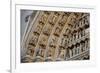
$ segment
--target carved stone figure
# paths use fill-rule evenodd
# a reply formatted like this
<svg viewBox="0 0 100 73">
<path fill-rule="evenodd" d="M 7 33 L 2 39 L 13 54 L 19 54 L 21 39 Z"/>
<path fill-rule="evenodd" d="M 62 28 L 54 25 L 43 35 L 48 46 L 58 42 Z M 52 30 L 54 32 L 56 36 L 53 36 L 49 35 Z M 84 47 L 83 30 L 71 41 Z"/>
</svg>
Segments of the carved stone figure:
<svg viewBox="0 0 100 73">
<path fill-rule="evenodd" d="M 60 46 L 64 48 L 66 48 L 67 42 L 67 38 L 66 37 L 62 37 L 60 40 Z"/>
<path fill-rule="evenodd" d="M 63 14 L 59 22 L 59 24 L 61 27 L 64 26 L 64 25 L 67 21 L 68 15 L 64 14 Z"/>
<path fill-rule="evenodd" d="M 47 54 L 47 57 L 49 57 L 53 58 L 55 54 L 55 48 L 53 47 L 49 47 Z"/>
<path fill-rule="evenodd" d="M 45 47 L 39 46 L 36 56 L 44 57 L 45 49 Z"/>
<path fill-rule="evenodd" d="M 49 36 L 52 30 L 52 26 L 49 24 L 47 24 L 47 25 L 44 29 L 43 33 L 47 35 L 48 36 Z"/>
<path fill-rule="evenodd" d="M 54 13 L 49 20 L 49 23 L 53 25 L 56 23 L 59 17 L 59 13 L 58 12 L 54 12 Z"/>
<path fill-rule="evenodd" d="M 46 46 L 48 39 L 48 37 L 44 35 L 41 35 L 41 38 L 39 42 L 39 45 L 44 46 Z"/>
<path fill-rule="evenodd" d="M 71 29 L 70 31 L 67 27 L 64 31 L 64 34 L 62 35 L 67 36 L 70 32 L 71 34 Z"/>
<path fill-rule="evenodd" d="M 36 32 L 39 36 L 41 32 L 43 27 L 42 25 L 38 24 L 34 31 L 35 34 Z"/>
<path fill-rule="evenodd" d="M 56 27 L 55 31 L 54 32 L 55 35 L 58 36 L 59 36 L 61 32 L 61 28 L 60 27 Z"/>
<path fill-rule="evenodd" d="M 27 50 L 27 55 L 33 56 L 34 54 L 34 47 L 32 45 L 28 45 Z"/>
<path fill-rule="evenodd" d="M 39 21 L 40 22 L 44 24 L 45 24 L 47 20 L 49 15 L 45 13 L 43 13 Z"/>
<path fill-rule="evenodd" d="M 59 50 L 58 57 L 62 59 L 65 59 L 66 54 L 66 50 L 64 48 L 60 48 Z"/>
<path fill-rule="evenodd" d="M 34 35 L 30 40 L 29 43 L 29 45 L 36 46 L 36 45 L 38 41 L 38 37 Z"/>
<path fill-rule="evenodd" d="M 57 37 L 53 36 L 52 37 L 49 43 L 49 46 L 54 47 L 56 47 L 57 43 L 57 39 L 58 41 Z"/>
</svg>

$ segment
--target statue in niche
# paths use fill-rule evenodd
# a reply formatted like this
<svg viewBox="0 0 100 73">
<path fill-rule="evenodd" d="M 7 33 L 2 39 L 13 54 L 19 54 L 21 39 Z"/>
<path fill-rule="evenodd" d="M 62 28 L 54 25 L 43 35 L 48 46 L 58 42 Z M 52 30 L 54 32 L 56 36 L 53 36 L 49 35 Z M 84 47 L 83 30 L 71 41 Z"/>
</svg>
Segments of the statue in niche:
<svg viewBox="0 0 100 73">
<path fill-rule="evenodd" d="M 72 46 L 73 42 L 73 34 L 71 32 L 70 37 L 70 43 Z"/>
<path fill-rule="evenodd" d="M 76 22 L 76 18 L 74 14 L 70 19 L 69 24 L 71 24 L 71 25 L 75 23 Z"/>
<path fill-rule="evenodd" d="M 82 28 L 85 24 L 84 23 L 84 18 L 82 18 L 81 22 L 81 26 Z"/>
<path fill-rule="evenodd" d="M 77 47 L 77 54 L 81 53 L 80 52 L 79 49 L 80 51 L 80 44 L 78 42 Z"/>
<path fill-rule="evenodd" d="M 73 55 L 76 55 L 76 48 L 77 50 L 76 45 L 74 45 L 72 49 L 73 53 Z"/>
<path fill-rule="evenodd" d="M 56 27 L 54 34 L 57 36 L 59 36 L 61 31 L 61 28 L 60 27 Z"/>
<path fill-rule="evenodd" d="M 55 48 L 53 47 L 49 47 L 47 54 L 47 57 L 53 57 L 55 53 Z"/>
<path fill-rule="evenodd" d="M 49 15 L 45 13 L 43 13 L 40 18 L 39 22 L 43 23 L 44 25 L 47 20 Z"/>
<path fill-rule="evenodd" d="M 88 28 L 89 26 L 89 16 L 85 16 L 84 19 L 85 28 Z"/>
<path fill-rule="evenodd" d="M 38 24 L 34 31 L 35 34 L 36 32 L 39 36 L 42 30 L 42 28 L 43 26 Z"/>
<path fill-rule="evenodd" d="M 60 46 L 64 47 L 65 49 L 67 42 L 67 41 L 66 37 L 62 37 L 62 39 L 60 41 Z"/>
<path fill-rule="evenodd" d="M 67 28 L 65 29 L 67 30 L 65 30 L 63 35 L 66 36 L 70 33 L 72 32 Z"/>
<path fill-rule="evenodd" d="M 53 36 L 52 37 L 49 43 L 49 46 L 54 47 L 57 45 L 57 39 L 58 41 L 57 37 Z"/>
<path fill-rule="evenodd" d="M 89 36 L 89 30 L 91 29 L 85 29 L 84 32 L 84 34 Z"/>
<path fill-rule="evenodd" d="M 54 12 L 53 17 L 52 15 L 49 21 L 50 24 L 54 25 L 57 21 L 60 14 L 58 12 Z"/>
<path fill-rule="evenodd" d="M 87 14 L 87 21 L 86 22 L 88 26 L 90 23 L 89 24 L 90 18 L 89 14 L 88 16 Z"/>
<path fill-rule="evenodd" d="M 63 16 L 62 14 L 61 21 L 60 19 L 59 24 L 61 27 L 64 26 L 64 25 L 67 21 L 68 16 L 65 14 Z"/>
<path fill-rule="evenodd" d="M 76 37 L 77 40 L 78 38 L 78 34 L 79 36 L 78 32 L 78 30 L 75 34 L 76 34 L 75 38 Z"/>
<path fill-rule="evenodd" d="M 88 44 L 87 45 L 88 49 L 90 49 L 90 42 L 89 37 L 87 41 Z"/>
<path fill-rule="evenodd" d="M 68 35 L 67 41 L 67 45 L 70 46 L 71 46 L 70 35 Z"/>
<path fill-rule="evenodd" d="M 46 46 L 48 38 L 47 36 L 43 35 L 42 35 L 40 40 L 39 43 L 41 46 Z"/>
<path fill-rule="evenodd" d="M 33 56 L 34 52 L 34 47 L 33 47 L 30 45 L 28 45 L 28 48 L 26 54 L 27 52 L 27 55 Z"/>
<path fill-rule="evenodd" d="M 72 49 L 69 48 L 69 53 L 70 59 L 73 55 L 73 53 Z"/>
<path fill-rule="evenodd" d="M 74 50 L 73 52 L 74 46 L 74 45 L 70 46 L 69 49 L 70 57 L 74 56 Z"/>
<path fill-rule="evenodd" d="M 34 36 L 30 39 L 29 44 L 29 45 L 36 46 L 36 45 L 38 41 L 38 37 L 36 36 Z"/>
<path fill-rule="evenodd" d="M 74 55 L 78 54 L 77 53 L 77 43 L 74 47 Z"/>
<path fill-rule="evenodd" d="M 70 56 L 69 51 L 69 47 L 68 47 L 64 50 L 66 50 L 66 58 L 69 58 Z"/>
<path fill-rule="evenodd" d="M 78 32 L 78 38 L 80 41 L 80 29 Z"/>
<path fill-rule="evenodd" d="M 88 50 L 89 48 L 89 39 L 86 39 L 85 42 L 85 49 Z"/>
<path fill-rule="evenodd" d="M 50 26 L 48 23 L 43 32 L 43 33 L 47 35 L 48 36 L 49 36 L 52 30 L 51 24 Z"/>
<path fill-rule="evenodd" d="M 66 52 L 64 48 L 60 48 L 59 50 L 58 57 L 62 59 L 65 59 Z"/>
<path fill-rule="evenodd" d="M 76 33 L 77 32 L 73 33 L 73 42 L 74 44 L 77 40 L 76 37 Z"/>
<path fill-rule="evenodd" d="M 41 46 L 39 46 L 36 56 L 39 56 L 44 57 L 45 49 L 45 47 Z"/>
<path fill-rule="evenodd" d="M 81 46 L 81 51 L 84 52 L 85 50 L 85 43 L 86 42 L 82 41 Z"/>
<path fill-rule="evenodd" d="M 73 26 L 74 29 L 76 30 L 80 29 L 78 28 L 81 27 L 81 22 L 77 20 L 77 22 L 76 20 Z"/>
<path fill-rule="evenodd" d="M 81 39 L 81 35 L 82 31 L 81 28 L 78 33 L 79 33 L 79 39 Z"/>
</svg>

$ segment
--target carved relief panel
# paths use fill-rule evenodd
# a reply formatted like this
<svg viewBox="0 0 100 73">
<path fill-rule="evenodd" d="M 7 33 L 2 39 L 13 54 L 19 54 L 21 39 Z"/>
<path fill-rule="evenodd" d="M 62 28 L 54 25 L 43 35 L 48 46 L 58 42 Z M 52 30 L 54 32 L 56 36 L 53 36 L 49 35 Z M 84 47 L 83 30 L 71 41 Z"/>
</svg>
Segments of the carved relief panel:
<svg viewBox="0 0 100 73">
<path fill-rule="evenodd" d="M 27 50 L 27 55 L 33 56 L 35 51 L 35 49 L 34 51 L 35 47 L 31 45 L 28 45 Z"/>
<path fill-rule="evenodd" d="M 74 14 L 73 13 L 70 17 L 69 24 L 74 24 L 76 20 L 76 18 Z"/>
<path fill-rule="evenodd" d="M 47 24 L 44 29 L 43 32 L 45 35 L 49 36 L 51 32 L 53 27 L 49 24 Z"/>
<path fill-rule="evenodd" d="M 36 45 L 38 41 L 38 36 L 37 35 L 33 35 L 30 40 L 29 43 L 29 45 L 36 46 Z"/>
<path fill-rule="evenodd" d="M 61 27 L 64 26 L 64 25 L 67 21 L 67 19 L 69 15 L 65 13 L 61 16 L 61 18 L 58 23 L 59 23 L 59 24 Z"/>
<path fill-rule="evenodd" d="M 81 51 L 84 52 L 85 50 L 84 46 L 85 48 L 85 42 L 83 40 L 81 43 Z"/>
<path fill-rule="evenodd" d="M 50 19 L 49 18 L 49 23 L 53 25 L 57 22 L 58 19 L 60 14 L 58 12 L 54 12 L 54 15 L 53 13 Z"/>
<path fill-rule="evenodd" d="M 42 14 L 40 19 L 39 22 L 45 24 L 50 14 L 49 12 L 45 12 L 44 10 L 43 14 Z"/>
<path fill-rule="evenodd" d="M 38 24 L 34 31 L 35 34 L 36 32 L 39 36 L 42 30 L 43 26 L 44 25 Z"/>
<path fill-rule="evenodd" d="M 52 36 L 49 42 L 49 46 L 52 47 L 56 47 L 58 39 L 56 36 Z"/>
<path fill-rule="evenodd" d="M 47 53 L 47 57 L 53 58 L 55 54 L 55 48 L 53 47 L 49 47 Z"/>
<path fill-rule="evenodd" d="M 46 47 L 44 46 L 38 46 L 36 56 L 44 57 Z"/>
<path fill-rule="evenodd" d="M 72 49 L 69 49 L 69 57 L 71 58 L 73 55 Z"/>
<path fill-rule="evenodd" d="M 63 59 L 64 60 L 66 56 L 66 50 L 64 48 L 60 47 L 59 46 L 58 58 Z"/>
<path fill-rule="evenodd" d="M 46 46 L 48 40 L 48 36 L 47 36 L 43 34 L 42 33 L 41 38 L 39 41 L 39 45 L 44 46 Z"/>
<path fill-rule="evenodd" d="M 69 44 L 67 44 L 67 39 L 69 39 L 65 37 L 67 36 L 62 36 L 59 43 L 60 43 L 59 47 L 60 46 L 64 48 L 67 48 L 65 47 Z"/>
<path fill-rule="evenodd" d="M 61 32 L 62 28 L 58 26 L 57 26 L 54 31 L 54 35 L 57 36 L 59 36 Z"/>
<path fill-rule="evenodd" d="M 65 28 L 63 35 L 66 36 L 71 33 L 71 30 L 69 28 Z"/>
</svg>

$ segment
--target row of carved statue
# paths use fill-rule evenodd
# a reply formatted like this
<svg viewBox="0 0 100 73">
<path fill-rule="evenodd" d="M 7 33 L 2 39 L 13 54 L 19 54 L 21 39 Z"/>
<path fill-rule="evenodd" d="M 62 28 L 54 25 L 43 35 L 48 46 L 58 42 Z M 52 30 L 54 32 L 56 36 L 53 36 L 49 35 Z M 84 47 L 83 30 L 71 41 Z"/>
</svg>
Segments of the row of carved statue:
<svg viewBox="0 0 100 73">
<path fill-rule="evenodd" d="M 40 16 L 38 20 L 35 25 L 37 26 L 32 31 L 31 37 L 28 44 L 26 48 L 27 48 L 26 56 L 28 56 L 27 60 L 25 59 L 24 58 L 24 63 L 25 61 L 28 62 L 45 61 L 50 61 L 48 60 L 52 61 L 59 60 L 66 60 L 67 58 L 71 58 L 75 55 L 79 54 L 89 49 L 89 23 L 90 25 L 89 20 L 89 13 L 84 13 L 68 12 L 60 12 L 46 11 L 42 11 L 41 13 L 40 11 Z M 30 59 L 29 57 L 30 55 Z"/>
</svg>

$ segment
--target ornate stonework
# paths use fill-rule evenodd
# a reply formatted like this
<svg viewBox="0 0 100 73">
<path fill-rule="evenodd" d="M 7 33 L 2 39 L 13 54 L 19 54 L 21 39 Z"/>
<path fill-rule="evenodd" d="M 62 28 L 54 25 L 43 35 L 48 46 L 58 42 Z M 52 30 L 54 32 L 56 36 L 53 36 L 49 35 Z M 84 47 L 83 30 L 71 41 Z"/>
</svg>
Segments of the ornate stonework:
<svg viewBox="0 0 100 73">
<path fill-rule="evenodd" d="M 90 51 L 90 36 L 89 38 L 90 32 L 89 33 L 90 25 L 90 15 L 89 13 L 73 12 L 67 12 L 49 11 L 37 11 L 37 12 L 32 22 L 31 22 L 29 27 L 30 27 L 26 33 L 25 31 L 26 35 L 23 38 L 23 39 L 21 43 L 21 47 L 22 49 L 26 49 L 25 55 L 21 57 L 21 62 L 36 62 L 53 61 L 61 61 L 66 60 L 64 61 L 75 60 L 89 60 L 90 56 L 89 49 Z M 32 20 L 31 18 L 29 21 Z M 31 17 L 33 16 L 32 14 Z"/>
</svg>

